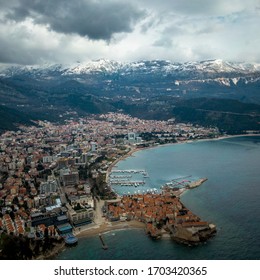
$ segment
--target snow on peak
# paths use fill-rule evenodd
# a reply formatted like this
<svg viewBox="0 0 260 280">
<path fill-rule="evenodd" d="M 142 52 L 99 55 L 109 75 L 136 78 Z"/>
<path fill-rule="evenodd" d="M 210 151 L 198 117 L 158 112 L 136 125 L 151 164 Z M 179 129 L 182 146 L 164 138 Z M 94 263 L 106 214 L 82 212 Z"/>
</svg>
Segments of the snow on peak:
<svg viewBox="0 0 260 280">
<path fill-rule="evenodd" d="M 100 60 L 96 60 L 88 62 L 82 63 L 78 63 L 75 65 L 70 66 L 64 74 L 85 74 L 95 72 L 115 72 L 122 64 L 118 62 L 104 59 L 98 59 Z"/>
<path fill-rule="evenodd" d="M 55 75 L 79 75 L 101 73 L 119 73 L 123 75 L 130 74 L 134 72 L 154 73 L 169 74 L 173 73 L 190 72 L 206 73 L 210 74 L 227 73 L 246 74 L 260 71 L 260 64 L 254 63 L 254 64 L 239 62 L 240 63 L 226 62 L 221 59 L 209 60 L 194 62 L 177 63 L 163 60 L 145 60 L 125 63 L 104 59 L 100 59 L 98 60 L 83 62 L 78 62 L 71 65 L 49 64 L 28 66 L 10 65 L 0 65 L 0 76 L 5 77 L 9 77 L 20 74 L 29 73 L 38 77 L 45 77 L 52 76 L 55 72 Z"/>
</svg>

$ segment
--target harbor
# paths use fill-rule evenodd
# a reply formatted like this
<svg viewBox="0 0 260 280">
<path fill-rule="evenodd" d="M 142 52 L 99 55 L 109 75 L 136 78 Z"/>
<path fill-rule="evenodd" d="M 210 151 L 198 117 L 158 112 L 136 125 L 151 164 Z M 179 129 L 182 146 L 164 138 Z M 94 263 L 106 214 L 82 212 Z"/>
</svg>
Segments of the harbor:
<svg viewBox="0 0 260 280">
<path fill-rule="evenodd" d="M 179 177 L 174 178 L 160 186 L 155 186 L 155 188 L 147 188 L 150 184 L 149 179 L 150 177 L 147 170 L 141 169 L 112 169 L 109 173 L 107 177 L 109 178 L 108 184 L 112 189 L 115 187 L 134 187 L 136 188 L 142 186 L 142 188 L 137 188 L 139 189 L 133 193 L 154 193 L 159 191 L 163 192 L 168 191 L 178 196 L 182 194 L 185 190 L 194 188 L 198 187 L 205 182 L 208 178 L 197 178 L 191 175 L 187 175 Z M 130 194 L 128 192 L 124 194 Z"/>
<path fill-rule="evenodd" d="M 116 170 L 111 170 L 108 177 L 109 178 L 108 182 L 109 186 L 113 188 L 115 186 L 129 187 L 133 187 L 144 186 L 146 183 L 146 179 L 150 177 L 149 176 L 146 170 L 126 169 L 114 169 Z"/>
<path fill-rule="evenodd" d="M 108 183 L 110 187 L 136 187 L 143 186 L 135 191 L 119 194 L 117 200 L 105 201 L 105 216 L 108 221 L 112 223 L 119 221 L 137 221 L 143 223 L 146 233 L 152 238 L 157 239 L 167 235 L 178 242 L 188 244 L 197 244 L 215 235 L 216 230 L 216 226 L 205 221 L 201 221 L 199 217 L 195 215 L 180 202 L 180 197 L 186 190 L 198 187 L 206 181 L 206 178 L 197 178 L 191 175 L 178 176 L 160 186 L 153 188 L 143 188 L 149 186 L 148 178 L 150 177 L 147 171 L 143 169 L 134 169 L 120 168 L 116 167 L 110 171 L 107 175 L 109 179 Z M 104 247 L 102 236 L 99 235 L 101 241 Z"/>
<path fill-rule="evenodd" d="M 205 182 L 207 181 L 207 178 L 192 179 L 192 175 L 190 175 L 188 176 L 182 177 L 173 179 L 169 182 L 165 184 L 161 187 L 162 193 L 166 193 L 168 192 L 178 197 L 183 194 L 186 190 L 191 189 L 197 188 Z M 186 179 L 189 178 L 189 180 Z"/>
<path fill-rule="evenodd" d="M 113 173 L 132 173 L 137 174 L 137 173 L 145 175 L 148 173 L 144 170 L 139 170 L 131 169 L 127 170 L 121 169 L 123 170 L 119 169 L 116 169 L 111 172 Z M 110 175 L 111 177 L 111 174 Z"/>
<path fill-rule="evenodd" d="M 145 181 L 135 181 L 119 180 L 112 180 L 114 181 L 110 181 L 111 186 L 112 185 L 127 186 L 132 186 L 136 187 L 140 185 L 144 185 L 145 183 Z"/>
</svg>

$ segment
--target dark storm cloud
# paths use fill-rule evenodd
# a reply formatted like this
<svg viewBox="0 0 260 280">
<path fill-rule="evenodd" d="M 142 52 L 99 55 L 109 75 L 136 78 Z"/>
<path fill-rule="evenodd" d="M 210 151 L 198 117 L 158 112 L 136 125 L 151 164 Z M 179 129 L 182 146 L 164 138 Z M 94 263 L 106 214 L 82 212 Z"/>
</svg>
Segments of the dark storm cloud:
<svg viewBox="0 0 260 280">
<path fill-rule="evenodd" d="M 203 60 L 214 58 L 220 58 L 231 61 L 242 60 L 260 62 L 259 48 L 260 42 L 259 32 L 260 20 L 260 0 L 234 0 L 230 1 L 222 0 L 215 1 L 209 0 L 133 0 L 129 1 L 123 0 L 0 0 L 0 62 L 25 64 L 60 63 L 73 63 L 78 60 L 86 61 L 102 57 L 114 60 L 127 61 L 149 59 L 169 59 L 175 61 Z"/>
<path fill-rule="evenodd" d="M 14 64 L 19 64 L 23 65 L 39 63 L 42 61 L 40 61 L 41 53 L 41 49 L 29 49 L 24 46 L 24 44 L 20 44 L 19 48 L 14 48 L 12 47 L 16 42 L 5 41 L 1 40 L 1 46 L 2 50 L 0 52 L 0 61 L 1 63 Z"/>
<path fill-rule="evenodd" d="M 127 32 L 131 32 L 134 26 L 141 18 L 145 16 L 145 12 L 124 1 L 112 0 L 113 1 L 87 0 L 44 0 L 17 0 L 17 4 L 15 5 L 12 0 L 12 5 L 6 13 L 6 18 L 19 22 L 25 20 L 26 18 L 30 18 L 37 24 L 47 25 L 50 29 L 60 33 L 69 34 L 77 34 L 81 36 L 86 36 L 91 39 L 96 40 L 102 39 L 105 40 L 110 40 L 115 33 Z"/>
</svg>

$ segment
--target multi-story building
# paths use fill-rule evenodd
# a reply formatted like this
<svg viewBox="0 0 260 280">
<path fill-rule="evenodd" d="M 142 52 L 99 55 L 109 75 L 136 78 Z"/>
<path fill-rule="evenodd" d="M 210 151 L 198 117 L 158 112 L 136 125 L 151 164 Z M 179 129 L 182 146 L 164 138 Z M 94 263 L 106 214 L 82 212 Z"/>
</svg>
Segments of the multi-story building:
<svg viewBox="0 0 260 280">
<path fill-rule="evenodd" d="M 96 152 L 97 148 L 97 143 L 95 142 L 91 142 L 91 152 Z"/>
<path fill-rule="evenodd" d="M 68 169 L 64 170 L 61 170 L 60 173 L 61 183 L 62 181 L 63 186 L 76 185 L 79 183 L 79 173 L 76 171 L 72 171 Z"/>
<path fill-rule="evenodd" d="M 68 211 L 68 216 L 70 220 L 71 223 L 76 227 L 88 224 L 92 222 L 94 218 L 94 212 L 93 208 L 89 205 L 83 207 L 81 206 L 77 208 L 75 205 L 73 209 L 73 207 L 69 205 L 67 205 Z"/>
<path fill-rule="evenodd" d="M 49 195 L 49 194 L 57 192 L 58 185 L 56 180 L 54 179 L 50 180 L 46 181 L 48 182 L 42 182 L 40 185 L 40 194 L 42 194 Z"/>
</svg>

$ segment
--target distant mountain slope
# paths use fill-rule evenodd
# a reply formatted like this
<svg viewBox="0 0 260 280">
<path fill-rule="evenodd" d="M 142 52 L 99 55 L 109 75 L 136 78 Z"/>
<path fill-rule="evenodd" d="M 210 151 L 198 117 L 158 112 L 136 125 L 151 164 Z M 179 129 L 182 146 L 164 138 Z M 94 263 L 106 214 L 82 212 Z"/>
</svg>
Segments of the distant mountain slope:
<svg viewBox="0 0 260 280">
<path fill-rule="evenodd" d="M 23 112 L 10 108 L 0 105 L 0 132 L 2 132 L 6 130 L 16 130 L 18 125 L 20 124 L 33 125 L 33 122 L 31 121 L 32 117 Z"/>
<path fill-rule="evenodd" d="M 249 120 L 249 114 L 240 123 L 251 124 L 247 127 L 253 127 L 257 117 L 251 114 L 253 105 L 249 108 L 245 103 L 260 104 L 260 64 L 254 63 L 233 63 L 220 60 L 210 60 L 197 62 L 177 63 L 159 60 L 124 63 L 106 60 L 98 60 L 85 63 L 79 63 L 72 65 L 52 65 L 34 66 L 0 65 L 0 105 L 14 109 L 17 114 L 24 113 L 25 122 L 28 118 L 28 113 L 36 118 L 43 118 L 57 121 L 63 116 L 72 111 L 78 115 L 102 113 L 121 110 L 127 113 L 147 118 L 164 119 L 171 118 L 174 113 L 180 120 L 203 123 L 207 125 L 213 124 L 225 127 L 226 120 L 231 123 L 239 118 L 231 113 L 245 114 L 250 113 L 253 120 Z M 17 121 L 10 116 L 5 120 L 12 126 Z M 0 117 L 4 120 L 8 110 L 0 113 Z M 213 121 L 222 118 L 221 122 Z M 227 112 L 224 121 L 223 118 L 225 112 Z M 203 122 L 204 116 L 208 121 Z"/>
<path fill-rule="evenodd" d="M 256 104 L 251 104 L 243 103 L 239 101 L 235 100 L 223 99 L 218 99 L 201 98 L 197 99 L 193 99 L 187 100 L 180 102 L 174 107 L 172 112 L 176 118 L 177 121 L 189 122 L 205 126 L 217 126 L 220 130 L 225 131 L 231 134 L 238 134 L 243 133 L 248 130 L 260 131 L 260 105 Z"/>
<path fill-rule="evenodd" d="M 260 89 L 260 64 L 236 63 L 232 63 L 219 60 L 211 60 L 198 62 L 176 63 L 160 60 L 123 63 L 106 60 L 99 60 L 86 63 L 65 66 L 61 65 L 27 66 L 14 66 L 2 65 L 0 68 L 0 91 L 4 83 L 10 88 L 32 98 L 37 96 L 40 98 L 47 94 L 57 93 L 66 94 L 70 93 L 85 94 L 92 94 L 102 96 L 127 96 L 150 97 L 156 95 L 161 95 L 170 94 L 176 96 L 192 98 L 197 97 L 212 97 L 231 98 L 241 100 L 247 102 L 256 102 L 260 104 L 259 87 Z"/>
</svg>

